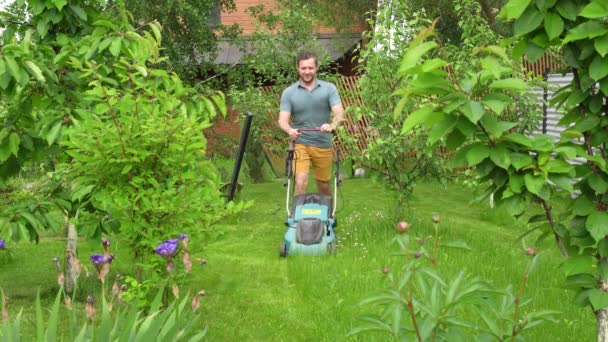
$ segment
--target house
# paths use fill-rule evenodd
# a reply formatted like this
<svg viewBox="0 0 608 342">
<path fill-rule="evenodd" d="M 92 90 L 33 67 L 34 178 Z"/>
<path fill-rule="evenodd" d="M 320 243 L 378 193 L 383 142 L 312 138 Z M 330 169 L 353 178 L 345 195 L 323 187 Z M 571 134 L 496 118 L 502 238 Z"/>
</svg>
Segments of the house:
<svg viewBox="0 0 608 342">
<path fill-rule="evenodd" d="M 347 32 L 342 32 L 338 33 L 335 29 L 327 27 L 320 27 L 315 30 L 320 44 L 326 51 L 331 61 L 338 64 L 340 72 L 345 75 L 350 75 L 354 74 L 354 66 L 352 63 L 352 54 L 353 50 L 362 39 L 362 33 L 365 27 L 364 23 L 352 25 Z M 234 0 L 236 10 L 233 12 L 218 12 L 216 20 L 224 25 L 238 24 L 242 30 L 243 36 L 248 37 L 254 32 L 255 26 L 252 18 L 247 12 L 248 8 L 261 5 L 268 9 L 276 9 L 277 0 Z M 215 60 L 216 64 L 238 64 L 242 62 L 243 54 L 238 47 L 227 41 L 220 40 L 218 48 L 218 54 Z"/>
</svg>

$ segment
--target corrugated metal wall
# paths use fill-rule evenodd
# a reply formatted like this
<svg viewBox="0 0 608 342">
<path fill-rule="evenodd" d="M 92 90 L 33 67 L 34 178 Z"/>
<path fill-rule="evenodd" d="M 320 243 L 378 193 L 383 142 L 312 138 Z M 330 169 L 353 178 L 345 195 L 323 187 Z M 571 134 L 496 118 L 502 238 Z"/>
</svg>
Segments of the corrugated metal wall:
<svg viewBox="0 0 608 342">
<path fill-rule="evenodd" d="M 569 73 L 567 74 L 548 74 L 546 78 L 547 84 L 547 88 L 535 87 L 532 92 L 536 95 L 543 107 L 543 117 L 533 134 L 548 134 L 558 140 L 562 131 L 566 128 L 557 124 L 563 115 L 563 113 L 559 112 L 556 107 L 550 105 L 550 102 L 558 89 L 569 84 L 573 79 L 573 74 Z"/>
</svg>

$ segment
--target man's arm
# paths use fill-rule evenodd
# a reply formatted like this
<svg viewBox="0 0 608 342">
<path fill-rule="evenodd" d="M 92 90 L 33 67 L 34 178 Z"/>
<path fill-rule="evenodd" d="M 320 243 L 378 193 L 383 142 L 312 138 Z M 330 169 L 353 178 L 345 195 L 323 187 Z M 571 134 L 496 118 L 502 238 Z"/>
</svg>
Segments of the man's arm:
<svg viewBox="0 0 608 342">
<path fill-rule="evenodd" d="M 331 132 L 337 129 L 337 128 L 344 120 L 344 108 L 342 104 L 340 103 L 341 104 L 333 105 L 331 109 L 333 113 L 333 118 L 332 122 L 327 124 L 323 124 L 320 128 L 321 131 L 327 132 Z"/>
<path fill-rule="evenodd" d="M 286 111 L 280 111 L 279 116 L 278 124 L 281 129 L 290 136 L 291 139 L 295 141 L 298 137 L 300 133 L 297 129 L 292 128 L 290 124 L 291 113 Z"/>
</svg>

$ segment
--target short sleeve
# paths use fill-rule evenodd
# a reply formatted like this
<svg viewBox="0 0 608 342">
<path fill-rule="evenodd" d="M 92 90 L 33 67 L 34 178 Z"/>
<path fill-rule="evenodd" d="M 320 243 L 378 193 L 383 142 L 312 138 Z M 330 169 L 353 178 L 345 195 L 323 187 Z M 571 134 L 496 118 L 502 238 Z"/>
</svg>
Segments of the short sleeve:
<svg viewBox="0 0 608 342">
<path fill-rule="evenodd" d="M 331 107 L 338 105 L 342 103 L 336 87 L 334 84 L 331 84 L 331 86 L 329 92 L 329 102 Z"/>
<path fill-rule="evenodd" d="M 283 112 L 287 112 L 292 113 L 292 107 L 290 99 L 290 95 L 289 88 L 283 91 L 280 101 L 280 111 Z"/>
</svg>

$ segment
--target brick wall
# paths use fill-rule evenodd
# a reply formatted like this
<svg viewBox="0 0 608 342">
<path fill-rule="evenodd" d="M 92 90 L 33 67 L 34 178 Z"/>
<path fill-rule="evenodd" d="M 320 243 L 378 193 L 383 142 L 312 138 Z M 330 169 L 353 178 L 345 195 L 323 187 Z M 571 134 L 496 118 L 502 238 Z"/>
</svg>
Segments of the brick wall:
<svg viewBox="0 0 608 342">
<path fill-rule="evenodd" d="M 254 27 L 252 19 L 246 11 L 247 8 L 263 4 L 266 10 L 271 10 L 276 9 L 276 0 L 235 0 L 236 11 L 231 13 L 223 12 L 221 14 L 221 23 L 227 25 L 238 23 L 243 30 L 243 36 L 251 35 L 254 31 Z M 325 27 L 319 27 L 316 31 L 316 33 L 334 33 L 337 32 L 333 29 Z M 362 32 L 364 24 L 352 26 L 351 32 Z"/>
</svg>

